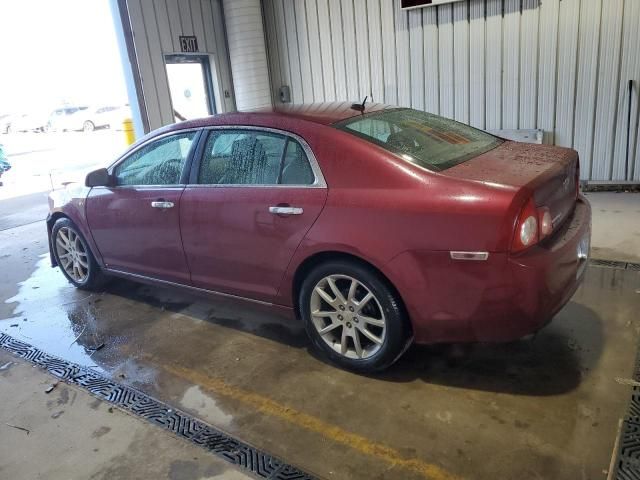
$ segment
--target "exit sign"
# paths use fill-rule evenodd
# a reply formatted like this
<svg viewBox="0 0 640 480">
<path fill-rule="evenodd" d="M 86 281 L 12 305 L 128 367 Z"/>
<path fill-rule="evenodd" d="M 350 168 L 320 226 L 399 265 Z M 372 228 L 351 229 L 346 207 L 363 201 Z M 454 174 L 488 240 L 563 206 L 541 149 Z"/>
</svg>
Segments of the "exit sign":
<svg viewBox="0 0 640 480">
<path fill-rule="evenodd" d="M 410 9 L 426 7 L 452 3 L 456 2 L 461 0 L 401 0 L 401 7 L 404 9 Z"/>
<path fill-rule="evenodd" d="M 187 53 L 198 52 L 198 47 L 197 40 L 196 36 L 179 36 L 179 42 L 181 47 L 181 51 Z"/>
</svg>

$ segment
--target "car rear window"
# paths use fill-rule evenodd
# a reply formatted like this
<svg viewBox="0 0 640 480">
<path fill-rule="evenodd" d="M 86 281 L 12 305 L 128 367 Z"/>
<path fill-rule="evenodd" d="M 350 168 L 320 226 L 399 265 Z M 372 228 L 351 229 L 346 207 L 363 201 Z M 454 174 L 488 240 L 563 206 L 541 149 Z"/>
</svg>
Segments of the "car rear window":
<svg viewBox="0 0 640 480">
<path fill-rule="evenodd" d="M 376 144 L 389 151 L 400 156 L 404 159 L 429 170 L 441 171 L 466 161 L 490 150 L 501 144 L 502 140 L 485 132 L 455 121 L 425 112 L 405 108 L 401 109 L 389 109 L 348 119 L 334 125 L 340 129 Z"/>
</svg>

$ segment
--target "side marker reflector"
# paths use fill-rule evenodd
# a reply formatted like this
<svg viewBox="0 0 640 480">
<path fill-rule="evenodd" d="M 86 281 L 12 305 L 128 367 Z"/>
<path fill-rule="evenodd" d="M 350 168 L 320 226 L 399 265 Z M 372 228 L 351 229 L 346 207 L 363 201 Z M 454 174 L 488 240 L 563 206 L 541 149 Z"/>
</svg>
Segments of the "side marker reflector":
<svg viewBox="0 0 640 480">
<path fill-rule="evenodd" d="M 454 260 L 482 261 L 486 261 L 489 256 L 489 252 L 474 252 L 454 251 L 450 251 L 450 257 Z"/>
</svg>

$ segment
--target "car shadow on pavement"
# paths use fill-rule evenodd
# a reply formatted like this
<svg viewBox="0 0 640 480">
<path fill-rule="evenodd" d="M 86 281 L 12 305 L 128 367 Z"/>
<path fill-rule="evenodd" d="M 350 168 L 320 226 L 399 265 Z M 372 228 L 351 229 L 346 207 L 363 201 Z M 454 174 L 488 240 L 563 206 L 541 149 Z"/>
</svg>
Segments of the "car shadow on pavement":
<svg viewBox="0 0 640 480">
<path fill-rule="evenodd" d="M 252 334 L 296 348 L 304 348 L 308 346 L 309 342 L 301 322 L 288 318 L 269 309 L 258 305 L 220 297 L 214 297 L 204 294 L 197 294 L 174 288 L 165 288 L 146 285 L 123 279 L 119 279 L 109 283 L 104 290 L 108 293 L 143 303 L 158 309 L 175 313 L 184 313 L 191 317 L 225 327 Z"/>
<path fill-rule="evenodd" d="M 580 304 L 571 302 L 555 317 L 553 321 L 533 337 L 503 344 L 484 344 L 412 346 L 398 362 L 374 378 L 391 382 L 410 382 L 418 379 L 431 384 L 502 393 L 544 396 L 560 394 L 574 390 L 596 365 L 600 358 L 604 343 L 601 318 L 594 311 Z"/>
<path fill-rule="evenodd" d="M 599 361 L 603 348 L 602 322 L 596 312 L 578 303 L 570 302 L 555 318 L 552 322 L 533 337 L 503 344 L 450 344 L 423 346 L 414 345 L 388 370 L 366 376 L 373 380 L 388 382 L 411 382 L 416 380 L 452 387 L 522 395 L 549 396 L 575 390 Z M 325 362 L 311 347 L 302 323 L 257 306 L 223 298 L 214 299 L 179 290 L 148 286 L 126 280 L 117 280 L 106 287 L 105 292 L 163 310 L 182 314 L 217 325 L 251 334 L 295 348 L 304 349 L 318 361 Z"/>
</svg>

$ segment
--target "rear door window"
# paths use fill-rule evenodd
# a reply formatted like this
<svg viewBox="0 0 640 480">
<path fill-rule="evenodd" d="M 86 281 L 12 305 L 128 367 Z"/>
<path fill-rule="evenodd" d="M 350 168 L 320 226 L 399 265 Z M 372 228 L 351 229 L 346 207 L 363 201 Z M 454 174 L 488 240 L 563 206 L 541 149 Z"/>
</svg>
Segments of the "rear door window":
<svg viewBox="0 0 640 480">
<path fill-rule="evenodd" d="M 298 142 L 288 136 L 265 131 L 233 129 L 234 130 L 212 130 L 208 138 L 198 173 L 197 183 L 207 185 L 309 185 L 314 183 L 315 178 L 307 156 Z"/>
<path fill-rule="evenodd" d="M 301 145 L 294 140 L 290 140 L 287 144 L 282 167 L 282 171 L 280 179 L 280 184 L 291 185 L 309 185 L 313 184 L 315 179 L 314 174 L 307 157 Z"/>
</svg>

